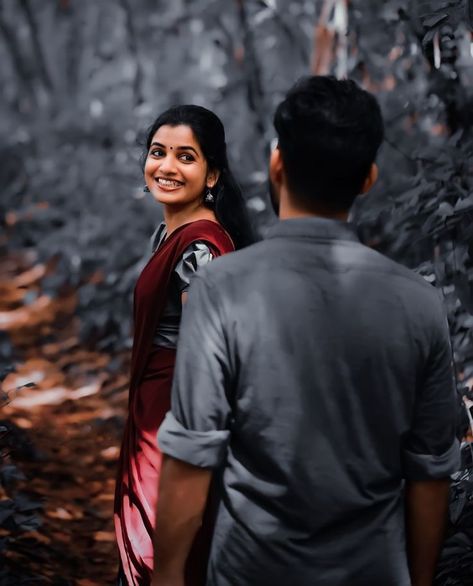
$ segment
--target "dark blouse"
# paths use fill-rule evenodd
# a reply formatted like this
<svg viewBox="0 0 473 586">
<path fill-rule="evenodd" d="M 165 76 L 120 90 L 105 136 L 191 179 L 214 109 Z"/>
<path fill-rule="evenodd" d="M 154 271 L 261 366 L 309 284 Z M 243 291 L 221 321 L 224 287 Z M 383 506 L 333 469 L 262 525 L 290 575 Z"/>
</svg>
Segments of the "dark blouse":
<svg viewBox="0 0 473 586">
<path fill-rule="evenodd" d="M 169 293 L 165 308 L 161 317 L 153 341 L 153 345 L 170 348 L 176 348 L 182 311 L 181 295 L 188 289 L 193 276 L 199 268 L 209 263 L 213 258 L 209 248 L 204 242 L 196 241 L 187 248 L 174 270 L 171 279 Z M 159 248 L 166 238 L 166 225 L 163 221 L 158 227 L 152 237 L 152 254 Z"/>
</svg>

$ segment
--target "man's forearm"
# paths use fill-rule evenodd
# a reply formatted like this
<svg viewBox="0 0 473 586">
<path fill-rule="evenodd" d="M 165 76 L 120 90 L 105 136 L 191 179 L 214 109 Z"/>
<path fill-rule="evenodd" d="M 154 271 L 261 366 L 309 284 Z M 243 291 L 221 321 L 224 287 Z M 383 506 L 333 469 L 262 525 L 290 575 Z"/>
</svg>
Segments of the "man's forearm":
<svg viewBox="0 0 473 586">
<path fill-rule="evenodd" d="M 445 534 L 448 508 L 448 499 L 450 480 L 442 480 L 420 481 L 416 482 L 410 481 L 406 482 L 406 490 L 405 495 L 406 509 L 407 550 L 412 586 L 432 586 L 438 558 Z"/>
<path fill-rule="evenodd" d="M 186 560 L 193 543 L 196 534 L 201 524 L 203 513 L 205 509 L 212 474 L 210 470 L 195 467 L 183 462 L 164 456 L 161 472 L 154 546 L 154 576 L 158 577 L 163 576 L 183 576 Z"/>
</svg>

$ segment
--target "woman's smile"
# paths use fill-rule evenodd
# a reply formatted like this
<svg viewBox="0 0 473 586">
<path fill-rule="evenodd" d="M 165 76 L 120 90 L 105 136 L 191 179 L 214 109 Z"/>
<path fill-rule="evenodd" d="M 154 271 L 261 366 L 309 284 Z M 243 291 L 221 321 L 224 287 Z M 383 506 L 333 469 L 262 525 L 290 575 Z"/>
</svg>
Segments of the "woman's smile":
<svg viewBox="0 0 473 586">
<path fill-rule="evenodd" d="M 155 177 L 155 181 L 160 189 L 167 192 L 176 190 L 182 187 L 184 184 L 183 182 L 173 179 L 166 178 L 162 177 Z"/>
</svg>

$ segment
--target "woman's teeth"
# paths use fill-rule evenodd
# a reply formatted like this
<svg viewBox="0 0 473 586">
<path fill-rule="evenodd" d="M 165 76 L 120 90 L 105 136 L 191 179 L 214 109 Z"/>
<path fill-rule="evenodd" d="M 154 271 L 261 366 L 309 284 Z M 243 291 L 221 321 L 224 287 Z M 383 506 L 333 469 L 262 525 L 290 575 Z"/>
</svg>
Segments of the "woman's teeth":
<svg viewBox="0 0 473 586">
<path fill-rule="evenodd" d="M 183 184 L 182 183 L 177 181 L 160 178 L 158 178 L 157 181 L 158 184 L 163 186 L 165 187 L 169 187 L 173 188 L 175 187 L 179 187 Z"/>
</svg>

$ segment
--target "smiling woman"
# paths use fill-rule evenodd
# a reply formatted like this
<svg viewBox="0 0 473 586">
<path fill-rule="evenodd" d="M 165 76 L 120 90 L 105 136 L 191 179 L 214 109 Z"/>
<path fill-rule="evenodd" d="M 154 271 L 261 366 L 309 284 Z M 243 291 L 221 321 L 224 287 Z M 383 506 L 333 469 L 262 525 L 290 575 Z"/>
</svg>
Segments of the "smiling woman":
<svg viewBox="0 0 473 586">
<path fill-rule="evenodd" d="M 114 520 L 121 563 L 119 584 L 146 586 L 150 584 L 153 561 L 153 535 L 158 494 L 158 483 L 162 459 L 156 440 L 157 431 L 170 407 L 170 395 L 182 305 L 192 277 L 198 269 L 216 257 L 255 241 L 242 195 L 228 166 L 224 128 L 218 116 L 200 106 L 176 106 L 159 116 L 149 131 L 143 168 L 146 185 L 153 198 L 163 206 L 164 221 L 158 228 L 153 239 L 153 254 L 137 281 L 134 299 L 134 331 L 128 416 L 121 449 L 116 487 Z M 187 563 L 186 586 L 199 586 L 205 584 L 205 574 L 211 531 L 211 523 L 205 521 Z"/>
<path fill-rule="evenodd" d="M 174 126 L 164 125 L 159 128 L 155 134 L 147 157 L 144 170 L 146 183 L 150 191 L 157 201 L 165 205 L 164 209 L 166 225 L 171 232 L 175 224 L 179 224 L 181 218 L 196 214 L 216 222 L 215 212 L 203 206 L 202 194 L 215 186 L 220 172 L 216 169 L 210 169 L 191 128 L 185 125 Z"/>
</svg>

